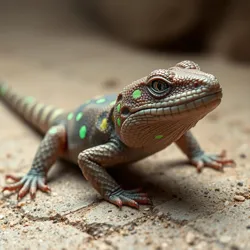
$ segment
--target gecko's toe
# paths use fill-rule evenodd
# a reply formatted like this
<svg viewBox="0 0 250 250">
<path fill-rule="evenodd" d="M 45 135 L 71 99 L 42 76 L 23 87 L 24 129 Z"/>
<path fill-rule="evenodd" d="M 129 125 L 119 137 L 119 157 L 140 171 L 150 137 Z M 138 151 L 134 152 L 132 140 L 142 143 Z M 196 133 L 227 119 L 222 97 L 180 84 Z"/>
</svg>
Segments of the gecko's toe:
<svg viewBox="0 0 250 250">
<path fill-rule="evenodd" d="M 18 194 L 17 199 L 20 200 L 29 192 L 30 186 L 32 180 L 30 179 L 28 179 L 25 183 L 20 190 Z"/>
<path fill-rule="evenodd" d="M 121 208 L 123 204 L 121 199 L 117 196 L 113 196 L 111 195 L 107 200 L 120 208 Z"/>
<path fill-rule="evenodd" d="M 39 189 L 44 192 L 48 192 L 51 191 L 49 187 L 45 184 L 46 180 L 44 176 L 37 175 L 31 174 L 27 174 L 27 175 L 21 178 L 10 175 L 6 176 L 7 179 L 12 179 L 14 182 L 3 187 L 2 192 L 6 190 L 11 191 L 18 191 L 17 199 L 20 200 L 24 197 L 29 193 L 30 193 L 31 200 L 32 199 L 34 199 L 37 191 Z"/>
<path fill-rule="evenodd" d="M 10 179 L 16 182 L 20 181 L 22 178 L 23 177 L 19 177 L 12 175 L 6 175 L 5 178 L 6 180 Z"/>
<path fill-rule="evenodd" d="M 21 180 L 15 183 L 10 184 L 3 187 L 2 192 L 7 191 L 5 190 L 10 191 L 16 191 L 20 189 L 20 187 L 21 189 L 25 181 L 23 180 Z"/>
<path fill-rule="evenodd" d="M 135 200 L 128 198 L 124 196 L 122 196 L 122 201 L 123 205 L 129 206 L 134 208 L 139 209 L 139 205 Z"/>
<path fill-rule="evenodd" d="M 123 190 L 121 189 L 110 195 L 107 199 L 107 200 L 116 205 L 120 207 L 123 205 L 132 207 L 137 209 L 139 208 L 139 204 L 150 205 L 152 205 L 152 203 L 147 194 L 141 192 L 141 189 L 127 190 Z"/>
<path fill-rule="evenodd" d="M 38 179 L 38 187 L 41 191 L 46 192 L 51 192 L 51 189 L 45 184 L 46 182 L 45 178 L 42 178 Z"/>
<path fill-rule="evenodd" d="M 192 159 L 191 158 L 191 163 L 195 166 L 196 166 L 198 172 L 202 172 L 201 171 L 204 167 L 208 167 L 222 172 L 224 171 L 224 167 L 226 166 L 230 166 L 235 165 L 235 161 L 231 159 L 227 159 L 226 156 L 226 151 L 223 150 L 220 154 L 209 154 L 205 153 L 201 155 L 197 156 Z"/>
<path fill-rule="evenodd" d="M 31 199 L 34 199 L 36 195 L 37 187 L 37 183 L 35 179 L 33 179 L 30 186 L 30 195 Z"/>
</svg>

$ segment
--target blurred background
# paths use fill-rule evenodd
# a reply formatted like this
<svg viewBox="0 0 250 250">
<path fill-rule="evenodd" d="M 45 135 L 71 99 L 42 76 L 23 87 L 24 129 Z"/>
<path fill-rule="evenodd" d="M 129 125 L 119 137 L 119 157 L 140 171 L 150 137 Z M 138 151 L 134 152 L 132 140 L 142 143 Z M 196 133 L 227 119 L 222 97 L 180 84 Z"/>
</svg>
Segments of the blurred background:
<svg viewBox="0 0 250 250">
<path fill-rule="evenodd" d="M 93 93 L 113 90 L 114 85 L 120 81 L 125 85 L 159 67 L 170 67 L 178 61 L 189 59 L 205 65 L 206 69 L 220 72 L 222 61 L 227 63 L 240 65 L 246 69 L 250 61 L 250 1 L 244 0 L 233 1 L 227 0 L 128 0 L 124 1 L 120 0 L 52 0 L 21 0 L 0 0 L 0 78 L 8 81 L 21 83 L 36 82 L 57 82 L 86 83 Z M 209 62 L 206 58 L 217 58 Z M 104 85 L 104 90 L 99 88 Z M 233 67 L 227 70 L 233 71 Z M 49 88 L 45 86 L 40 88 Z"/>
<path fill-rule="evenodd" d="M 235 1 L 231 0 L 143 0 L 136 1 L 94 0 L 38 0 L 34 1 L 28 0 L 18 1 L 10 0 L 8 1 L 0 0 L 0 19 L 1 49 L 3 49 L 4 43 L 17 43 L 11 39 L 24 39 L 31 36 L 43 35 L 52 37 L 55 36 L 73 36 L 90 35 L 90 31 L 94 31 L 108 38 L 129 46 L 145 49 L 186 53 L 189 52 L 200 53 L 204 52 L 209 53 L 216 53 L 228 59 L 244 62 L 250 62 L 250 17 L 249 13 L 250 9 L 250 1 L 244 0 Z"/>
</svg>

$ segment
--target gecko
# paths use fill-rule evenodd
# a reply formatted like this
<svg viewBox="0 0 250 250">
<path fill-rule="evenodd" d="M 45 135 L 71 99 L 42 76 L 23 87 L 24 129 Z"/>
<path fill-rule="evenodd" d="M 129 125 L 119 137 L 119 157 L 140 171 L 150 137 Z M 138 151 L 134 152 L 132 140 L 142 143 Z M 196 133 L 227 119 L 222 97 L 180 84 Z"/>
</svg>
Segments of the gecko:
<svg viewBox="0 0 250 250">
<path fill-rule="evenodd" d="M 7 190 L 17 192 L 18 201 L 29 193 L 34 200 L 37 190 L 51 192 L 47 182 L 47 176 L 50 169 L 59 157 L 79 165 L 84 176 L 103 199 L 121 208 L 123 205 L 138 208 L 140 204 L 153 204 L 147 194 L 140 189 L 127 190 L 122 188 L 107 171 L 107 168 L 122 164 L 132 163 L 138 161 L 164 149 L 174 142 L 200 173 L 205 166 L 222 172 L 225 165 L 234 164 L 233 160 L 227 158 L 225 150 L 218 154 L 208 154 L 201 147 L 190 130 L 203 118 L 220 104 L 222 97 L 222 89 L 217 78 L 213 75 L 202 71 L 196 62 L 185 60 L 167 69 L 160 69 L 154 70 L 146 76 L 129 84 L 117 95 L 107 95 L 87 101 L 74 110 L 69 112 L 40 102 L 31 96 L 23 96 L 17 93 L 8 85 L 0 82 L 0 99 L 9 106 L 33 127 L 44 135 L 35 155 L 29 171 L 22 178 L 14 175 L 6 175 L 12 182 L 3 187 L 3 191 Z"/>
</svg>

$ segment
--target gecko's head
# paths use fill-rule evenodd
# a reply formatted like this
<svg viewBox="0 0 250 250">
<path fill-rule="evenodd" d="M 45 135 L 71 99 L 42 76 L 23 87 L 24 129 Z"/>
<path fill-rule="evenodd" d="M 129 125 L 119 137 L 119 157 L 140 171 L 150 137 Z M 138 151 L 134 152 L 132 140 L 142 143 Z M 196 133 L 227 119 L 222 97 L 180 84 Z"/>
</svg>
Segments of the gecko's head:
<svg viewBox="0 0 250 250">
<path fill-rule="evenodd" d="M 222 91 L 218 81 L 213 75 L 202 72 L 196 63 L 189 61 L 184 61 L 171 68 L 155 70 L 145 77 L 129 85 L 118 95 L 114 110 L 114 119 L 116 130 L 122 141 L 127 145 L 131 147 L 145 147 L 157 144 L 167 145 L 175 141 L 188 130 L 192 127 L 202 118 L 220 104 L 222 96 Z"/>
</svg>

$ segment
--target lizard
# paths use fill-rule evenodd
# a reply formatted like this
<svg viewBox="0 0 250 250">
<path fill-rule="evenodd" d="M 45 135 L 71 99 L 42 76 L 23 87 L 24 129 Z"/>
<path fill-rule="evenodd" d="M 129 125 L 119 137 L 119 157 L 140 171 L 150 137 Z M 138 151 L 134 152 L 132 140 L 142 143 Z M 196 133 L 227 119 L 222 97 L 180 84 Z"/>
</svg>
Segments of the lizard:
<svg viewBox="0 0 250 250">
<path fill-rule="evenodd" d="M 234 164 L 233 160 L 227 158 L 225 149 L 219 154 L 208 154 L 201 147 L 190 130 L 204 117 L 220 104 L 222 97 L 222 89 L 217 78 L 213 75 L 202 71 L 196 62 L 185 60 L 167 69 L 160 69 L 154 70 L 146 76 L 129 84 L 117 95 L 109 95 L 87 101 L 73 111 L 68 112 L 40 102 L 31 96 L 23 96 L 17 93 L 8 85 L 0 82 L 0 95 L 1 99 L 37 130 L 41 132 L 44 136 L 36 153 L 30 169 L 22 178 L 14 175 L 6 175 L 6 179 L 10 178 L 13 182 L 5 185 L 2 191 L 8 190 L 18 192 L 17 199 L 21 199 L 29 193 L 34 200 L 37 190 L 51 192 L 47 182 L 47 175 L 49 170 L 59 157 L 79 165 L 83 175 L 103 198 L 121 208 L 123 205 L 138 208 L 140 204 L 152 204 L 150 197 L 140 189 L 127 190 L 122 188 L 107 172 L 107 168 L 126 163 L 126 164 L 138 161 L 166 148 L 174 142 L 187 157 L 192 165 L 196 166 L 199 173 L 205 166 L 216 170 L 223 171 L 225 165 Z"/>
</svg>

